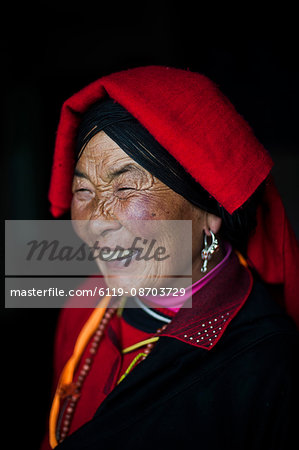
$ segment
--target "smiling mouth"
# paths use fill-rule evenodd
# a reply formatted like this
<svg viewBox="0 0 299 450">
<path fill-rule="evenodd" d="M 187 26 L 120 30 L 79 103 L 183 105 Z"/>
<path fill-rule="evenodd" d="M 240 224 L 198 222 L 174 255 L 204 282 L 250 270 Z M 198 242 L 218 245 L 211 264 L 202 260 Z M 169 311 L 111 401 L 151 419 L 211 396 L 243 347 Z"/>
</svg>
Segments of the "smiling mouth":
<svg viewBox="0 0 299 450">
<path fill-rule="evenodd" d="M 105 253 L 105 255 L 102 255 L 102 260 L 110 262 L 111 261 L 120 261 L 131 257 L 138 252 L 135 250 L 125 249 L 123 250 L 112 250 L 109 252 Z"/>
</svg>

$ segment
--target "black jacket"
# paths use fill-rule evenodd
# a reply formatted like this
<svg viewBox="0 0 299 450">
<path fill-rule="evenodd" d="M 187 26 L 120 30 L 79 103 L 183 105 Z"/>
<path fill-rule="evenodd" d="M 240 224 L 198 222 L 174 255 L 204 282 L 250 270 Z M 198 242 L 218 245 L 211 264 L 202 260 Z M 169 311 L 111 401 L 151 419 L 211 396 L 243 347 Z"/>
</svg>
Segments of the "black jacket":
<svg viewBox="0 0 299 450">
<path fill-rule="evenodd" d="M 298 442 L 293 440 L 299 426 L 299 396 L 298 392 L 299 378 L 299 335 L 292 321 L 270 297 L 266 288 L 260 281 L 255 280 L 250 295 L 217 344 L 209 351 L 168 336 L 162 336 L 148 358 L 140 364 L 112 391 L 101 405 L 92 420 L 68 437 L 57 448 L 64 450 L 82 449 L 86 450 L 115 449 L 129 450 L 178 449 L 256 449 L 267 450 L 295 448 Z"/>
</svg>

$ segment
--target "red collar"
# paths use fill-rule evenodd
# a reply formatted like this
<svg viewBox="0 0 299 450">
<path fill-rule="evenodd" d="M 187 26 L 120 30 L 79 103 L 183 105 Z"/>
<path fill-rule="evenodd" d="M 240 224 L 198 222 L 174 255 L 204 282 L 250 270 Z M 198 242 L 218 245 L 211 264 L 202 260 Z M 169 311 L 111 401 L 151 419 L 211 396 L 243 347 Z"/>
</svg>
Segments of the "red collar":
<svg viewBox="0 0 299 450">
<path fill-rule="evenodd" d="M 175 338 L 194 346 L 210 350 L 214 347 L 223 335 L 229 324 L 243 306 L 251 291 L 253 283 L 253 278 L 249 269 L 241 265 L 238 256 L 232 251 L 227 263 L 215 278 L 201 289 L 195 293 L 192 299 L 192 307 L 182 307 L 161 335 Z"/>
</svg>

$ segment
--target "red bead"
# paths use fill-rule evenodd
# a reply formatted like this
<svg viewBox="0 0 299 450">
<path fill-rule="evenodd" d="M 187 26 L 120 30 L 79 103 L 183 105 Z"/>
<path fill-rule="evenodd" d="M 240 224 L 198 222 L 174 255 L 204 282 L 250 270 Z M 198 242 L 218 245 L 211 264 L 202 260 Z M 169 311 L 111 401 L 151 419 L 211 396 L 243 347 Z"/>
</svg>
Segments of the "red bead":
<svg viewBox="0 0 299 450">
<path fill-rule="evenodd" d="M 59 442 L 62 442 L 68 434 L 71 421 L 74 411 L 75 406 L 80 397 L 80 389 L 84 382 L 86 376 L 92 365 L 93 358 L 86 358 L 78 377 L 76 383 L 77 388 L 75 392 L 72 396 L 69 405 L 67 406 L 62 428 L 60 436 Z M 98 345 L 103 336 L 105 328 L 109 321 L 112 317 L 115 312 L 115 308 L 109 308 L 106 312 L 94 335 L 93 340 L 89 349 L 90 355 L 95 355 L 97 351 Z M 146 349 L 146 354 L 150 353 L 150 348 L 149 345 Z M 142 360 L 146 358 L 143 356 Z"/>
<path fill-rule="evenodd" d="M 74 403 L 75 403 L 79 400 L 80 394 L 76 394 L 71 397 L 71 398 Z"/>
</svg>

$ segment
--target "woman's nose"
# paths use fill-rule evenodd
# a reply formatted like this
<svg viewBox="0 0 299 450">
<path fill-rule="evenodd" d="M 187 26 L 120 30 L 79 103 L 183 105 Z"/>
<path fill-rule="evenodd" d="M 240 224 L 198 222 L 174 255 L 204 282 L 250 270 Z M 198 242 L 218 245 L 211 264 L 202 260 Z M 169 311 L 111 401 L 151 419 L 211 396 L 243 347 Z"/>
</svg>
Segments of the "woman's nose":
<svg viewBox="0 0 299 450">
<path fill-rule="evenodd" d="M 89 222 L 88 226 L 90 235 L 98 240 L 100 239 L 98 238 L 104 238 L 111 233 L 118 230 L 122 227 L 120 223 L 116 220 L 100 218 L 93 218 L 89 220 Z"/>
<path fill-rule="evenodd" d="M 103 238 L 110 234 L 111 232 L 119 230 L 122 226 L 116 218 L 111 214 L 104 213 L 103 208 L 98 205 L 92 213 L 89 219 L 88 227 L 90 236 L 91 236 L 99 240 L 99 238 Z"/>
</svg>

